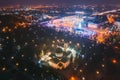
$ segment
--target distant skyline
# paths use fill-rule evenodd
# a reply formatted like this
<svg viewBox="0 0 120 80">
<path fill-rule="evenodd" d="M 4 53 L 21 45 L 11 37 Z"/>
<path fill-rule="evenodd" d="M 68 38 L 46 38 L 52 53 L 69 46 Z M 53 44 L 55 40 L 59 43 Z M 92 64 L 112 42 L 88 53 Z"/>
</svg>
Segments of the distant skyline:
<svg viewBox="0 0 120 80">
<path fill-rule="evenodd" d="M 48 5 L 52 4 L 56 4 L 57 6 L 57 4 L 61 5 L 64 4 L 68 5 L 77 4 L 84 4 L 82 5 L 87 4 L 120 4 L 120 0 L 0 0 L 0 7 L 8 6 L 21 5 L 42 5 L 46 4 L 44 5 L 50 4 Z"/>
</svg>

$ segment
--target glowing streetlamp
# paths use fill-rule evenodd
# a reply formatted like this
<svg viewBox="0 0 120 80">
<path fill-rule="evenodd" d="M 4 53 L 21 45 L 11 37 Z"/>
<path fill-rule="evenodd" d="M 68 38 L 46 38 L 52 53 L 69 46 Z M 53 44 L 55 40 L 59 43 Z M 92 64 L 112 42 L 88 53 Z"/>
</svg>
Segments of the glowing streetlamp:
<svg viewBox="0 0 120 80">
<path fill-rule="evenodd" d="M 69 80 L 76 80 L 74 76 L 71 76 Z"/>
<path fill-rule="evenodd" d="M 112 61 L 113 64 L 116 64 L 117 62 L 116 58 L 115 60 L 114 58 Z"/>
</svg>

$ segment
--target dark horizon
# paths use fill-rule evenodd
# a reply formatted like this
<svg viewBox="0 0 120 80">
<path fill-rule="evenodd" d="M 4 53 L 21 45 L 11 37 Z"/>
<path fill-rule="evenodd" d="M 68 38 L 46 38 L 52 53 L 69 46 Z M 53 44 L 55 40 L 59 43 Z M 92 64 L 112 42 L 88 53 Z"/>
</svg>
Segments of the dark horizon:
<svg viewBox="0 0 120 80">
<path fill-rule="evenodd" d="M 53 4 L 60 5 L 79 5 L 77 4 L 84 5 L 95 5 L 93 4 L 98 5 L 105 5 L 105 4 L 109 5 L 114 4 L 112 5 L 119 4 L 120 4 L 120 1 L 118 0 L 113 0 L 115 1 L 111 0 L 113 1 L 105 0 L 90 0 L 92 1 L 86 0 L 35 0 L 37 1 L 33 0 L 16 0 L 18 1 L 14 0 L 4 0 L 0 1 L 0 7 L 14 6 L 17 5 L 27 5 L 31 6 L 40 5 L 49 5 Z"/>
</svg>

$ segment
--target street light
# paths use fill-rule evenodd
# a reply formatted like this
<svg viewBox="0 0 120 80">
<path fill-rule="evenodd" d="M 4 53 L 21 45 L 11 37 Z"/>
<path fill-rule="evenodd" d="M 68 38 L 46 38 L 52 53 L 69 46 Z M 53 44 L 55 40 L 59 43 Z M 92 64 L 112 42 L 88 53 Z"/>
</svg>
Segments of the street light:
<svg viewBox="0 0 120 80">
<path fill-rule="evenodd" d="M 69 80 L 76 80 L 74 76 L 71 76 Z"/>
</svg>

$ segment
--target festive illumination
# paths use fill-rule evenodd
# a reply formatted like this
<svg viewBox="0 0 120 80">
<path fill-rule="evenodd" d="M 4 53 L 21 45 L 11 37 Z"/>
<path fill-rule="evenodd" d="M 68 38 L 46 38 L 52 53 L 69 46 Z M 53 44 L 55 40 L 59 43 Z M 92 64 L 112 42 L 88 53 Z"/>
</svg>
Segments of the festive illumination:
<svg viewBox="0 0 120 80">
<path fill-rule="evenodd" d="M 61 69 L 59 70 L 67 68 L 70 64 L 70 63 L 74 63 L 76 58 L 80 58 L 78 56 L 80 55 L 80 51 L 76 51 L 76 47 L 75 46 L 81 47 L 80 46 L 78 42 L 74 47 L 72 47 L 69 45 L 73 42 L 69 43 L 70 42 L 65 43 L 62 38 L 62 40 L 57 39 L 56 41 L 51 41 L 53 42 L 55 46 L 54 51 L 51 51 L 47 52 L 42 50 L 39 57 L 40 57 L 40 60 L 38 61 L 41 66 L 41 64 L 44 65 L 48 65 L 56 69 Z"/>
<path fill-rule="evenodd" d="M 74 15 L 72 16 L 68 16 L 56 19 L 49 21 L 43 23 L 45 24 L 41 23 L 42 24 L 44 25 L 42 26 L 46 26 L 52 28 L 54 28 L 56 31 L 60 32 L 58 31 L 63 31 L 73 33 L 76 35 L 80 35 L 82 37 L 86 37 L 91 40 L 96 40 L 97 43 L 104 43 L 105 45 L 105 41 L 110 37 L 111 31 L 108 30 L 110 29 L 105 28 L 107 29 L 102 29 L 102 27 L 96 23 L 97 24 L 90 22 L 85 22 L 84 20 L 84 16 L 80 17 L 78 15 Z M 109 17 L 108 18 L 109 20 Z"/>
<path fill-rule="evenodd" d="M 115 22 L 112 15 L 109 15 L 107 16 L 109 23 L 114 23 Z"/>
</svg>

